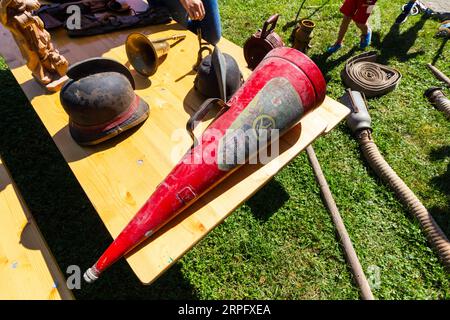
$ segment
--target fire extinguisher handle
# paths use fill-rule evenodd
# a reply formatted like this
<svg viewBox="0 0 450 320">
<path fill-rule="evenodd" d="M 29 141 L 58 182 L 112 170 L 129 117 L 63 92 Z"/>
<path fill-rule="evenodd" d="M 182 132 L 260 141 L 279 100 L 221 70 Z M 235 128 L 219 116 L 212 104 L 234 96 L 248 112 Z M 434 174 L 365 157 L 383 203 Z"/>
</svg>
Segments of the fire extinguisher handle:
<svg viewBox="0 0 450 320">
<path fill-rule="evenodd" d="M 261 38 L 265 38 L 275 29 L 279 16 L 279 14 L 274 14 L 276 15 L 273 15 L 264 23 L 263 28 L 261 32 Z M 270 29 L 269 27 L 270 25 Z"/>
<path fill-rule="evenodd" d="M 194 131 L 197 126 L 204 118 L 213 107 L 219 106 L 220 110 L 216 116 L 216 118 L 230 107 L 222 100 L 218 98 L 212 98 L 205 101 L 200 107 L 197 112 L 193 114 L 186 124 L 186 129 L 190 135 L 193 140 L 194 144 L 193 146 L 196 146 L 198 142 L 197 138 L 195 136 Z"/>
</svg>

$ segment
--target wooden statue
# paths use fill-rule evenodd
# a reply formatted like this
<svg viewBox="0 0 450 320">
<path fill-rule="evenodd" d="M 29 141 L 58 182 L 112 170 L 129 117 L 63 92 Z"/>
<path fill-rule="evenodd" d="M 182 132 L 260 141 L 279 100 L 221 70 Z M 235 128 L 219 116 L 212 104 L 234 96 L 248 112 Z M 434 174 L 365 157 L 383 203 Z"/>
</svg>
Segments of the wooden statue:
<svg viewBox="0 0 450 320">
<path fill-rule="evenodd" d="M 10 30 L 20 50 L 22 55 L 27 62 L 27 66 L 31 71 L 35 79 L 50 91 L 58 91 L 67 79 L 65 75 L 68 68 L 68 62 L 54 47 L 51 42 L 51 36 L 45 29 L 42 20 L 38 17 L 32 15 L 32 11 L 39 9 L 40 5 L 38 0 L 0 0 L 0 20 L 3 25 Z"/>
</svg>

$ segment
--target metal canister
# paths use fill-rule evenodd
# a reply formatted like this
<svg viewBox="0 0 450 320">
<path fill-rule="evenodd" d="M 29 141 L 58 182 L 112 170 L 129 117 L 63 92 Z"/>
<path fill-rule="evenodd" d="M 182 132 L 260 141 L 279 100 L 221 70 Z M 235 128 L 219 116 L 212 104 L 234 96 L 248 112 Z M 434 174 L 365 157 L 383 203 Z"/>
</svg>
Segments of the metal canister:
<svg viewBox="0 0 450 320">
<path fill-rule="evenodd" d="M 279 14 L 275 14 L 268 19 L 264 24 L 262 29 L 259 30 L 248 39 L 244 45 L 244 55 L 249 68 L 254 69 L 263 59 L 267 54 L 269 52 L 275 48 L 281 47 L 285 46 L 285 45 L 282 39 L 274 30 L 276 26 L 279 16 Z"/>
<path fill-rule="evenodd" d="M 295 31 L 294 40 L 294 48 L 306 54 L 309 49 L 311 48 L 310 43 L 313 37 L 313 31 L 316 25 L 315 24 L 312 20 L 304 19 L 299 22 Z"/>
</svg>

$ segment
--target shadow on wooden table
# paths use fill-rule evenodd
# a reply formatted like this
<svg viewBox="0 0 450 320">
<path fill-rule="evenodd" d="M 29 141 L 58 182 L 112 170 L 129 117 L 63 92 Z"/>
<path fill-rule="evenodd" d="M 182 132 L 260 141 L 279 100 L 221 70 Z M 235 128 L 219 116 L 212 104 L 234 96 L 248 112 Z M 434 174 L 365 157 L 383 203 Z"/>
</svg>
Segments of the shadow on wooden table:
<svg viewBox="0 0 450 320">
<path fill-rule="evenodd" d="M 4 190 L 10 183 L 8 179 L 4 179 L 1 173 L 5 172 L 5 168 L 3 164 L 1 162 L 0 165 L 0 192 Z M 0 155 L 1 157 L 1 153 L 0 151 Z"/>
<path fill-rule="evenodd" d="M 27 92 L 27 96 L 29 99 L 31 101 L 38 96 L 51 95 L 52 93 L 46 90 L 44 86 L 43 86 L 39 83 L 33 78 L 29 80 L 28 80 L 22 84 L 22 88 L 24 92 Z M 19 86 L 18 83 L 17 86 Z"/>
<path fill-rule="evenodd" d="M 104 151 L 114 147 L 118 144 L 132 136 L 145 122 L 144 122 L 114 137 L 109 140 L 94 146 L 81 146 L 76 143 L 73 139 L 70 134 L 68 125 L 65 126 L 54 135 L 53 139 L 56 144 L 60 145 L 61 151 L 65 156 L 65 160 L 70 163 L 75 162 L 90 156 L 90 155 Z"/>
<path fill-rule="evenodd" d="M 28 222 L 26 226 L 23 229 L 21 234 L 20 243 L 22 246 L 29 250 L 35 250 L 39 251 L 42 256 L 54 282 L 54 287 L 58 292 L 62 300 L 63 299 L 73 299 L 73 298 L 69 290 L 67 290 L 64 283 L 65 279 L 61 277 L 62 273 L 59 268 L 54 262 L 54 258 L 39 238 L 36 237 L 39 231 L 36 230 L 35 222 Z M 28 212 L 28 209 L 23 208 L 25 212 Z"/>
<path fill-rule="evenodd" d="M 33 233 L 32 226 L 29 222 L 24 228 L 22 231 L 20 240 L 20 244 L 24 246 L 26 248 L 30 250 L 40 250 L 40 246 L 39 245 L 35 240 Z"/>
<path fill-rule="evenodd" d="M 77 265 L 83 271 L 92 265 L 104 249 L 112 242 L 112 238 L 54 143 L 32 107 L 17 85 L 9 70 L 0 70 L 2 105 L 0 109 L 0 153 L 20 191 L 41 232 L 63 273 L 70 265 Z M 82 284 L 81 289 L 72 291 L 77 299 L 122 299 L 126 298 L 147 299 L 195 299 L 196 295 L 189 282 L 181 273 L 181 265 L 177 264 L 151 286 L 143 286 L 123 259 L 122 261 L 106 272 L 103 278 L 93 285 Z"/>
<path fill-rule="evenodd" d="M 141 75 L 133 69 L 132 68 L 131 72 L 135 82 L 135 89 L 138 90 L 142 90 L 148 88 L 152 85 L 152 82 L 150 78 L 146 77 Z M 130 65 L 129 60 L 125 65 L 129 68 Z"/>
<path fill-rule="evenodd" d="M 193 86 L 184 99 L 183 104 L 183 105 L 185 112 L 191 116 L 196 112 L 198 111 L 200 107 L 208 98 L 205 97 L 195 90 L 193 83 Z M 219 108 L 218 107 L 214 107 L 203 119 L 203 121 L 207 121 L 212 119 L 215 118 L 219 110 Z"/>
</svg>

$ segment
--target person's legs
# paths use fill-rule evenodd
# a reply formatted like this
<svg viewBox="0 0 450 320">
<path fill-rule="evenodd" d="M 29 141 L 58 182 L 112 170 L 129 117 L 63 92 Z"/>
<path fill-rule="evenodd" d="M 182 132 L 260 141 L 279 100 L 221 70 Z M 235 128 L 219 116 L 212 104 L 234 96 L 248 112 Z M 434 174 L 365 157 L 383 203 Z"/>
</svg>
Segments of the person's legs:
<svg viewBox="0 0 450 320">
<path fill-rule="evenodd" d="M 344 15 L 344 16 L 341 23 L 339 33 L 338 32 L 338 37 L 334 45 L 330 46 L 327 50 L 328 53 L 333 53 L 337 51 L 342 47 L 342 43 L 344 39 L 346 33 L 348 29 L 350 23 L 352 19 L 349 17 Z"/>
<path fill-rule="evenodd" d="M 216 45 L 220 40 L 222 35 L 221 20 L 218 5 L 218 0 L 203 0 L 204 5 L 206 14 L 204 19 L 201 21 L 191 21 L 189 27 L 193 32 L 196 32 L 196 28 L 200 27 L 202 31 L 202 37 L 211 44 Z"/>
<path fill-rule="evenodd" d="M 182 5 L 179 0 L 156 0 L 155 3 L 161 5 L 166 6 L 170 11 L 174 20 L 186 27 L 188 27 L 188 21 L 189 23 L 188 15 L 186 11 Z"/>
<path fill-rule="evenodd" d="M 345 0 L 340 9 L 340 11 L 344 16 L 340 26 L 340 29 L 338 34 L 338 38 L 334 45 L 333 45 L 327 49 L 328 54 L 329 53 L 333 53 L 340 49 L 342 47 L 342 43 L 351 21 L 358 8 L 358 0 Z"/>
<path fill-rule="evenodd" d="M 364 49 L 370 45 L 372 37 L 372 32 L 369 26 L 368 21 L 375 7 L 377 0 L 366 0 L 360 2 L 357 10 L 354 16 L 353 15 L 353 20 L 357 26 L 361 31 L 360 49 Z"/>
<path fill-rule="evenodd" d="M 366 24 L 355 23 L 357 27 L 361 30 L 361 34 L 364 35 L 366 35 L 368 33 L 369 29 L 370 29 L 368 25 Z"/>
<path fill-rule="evenodd" d="M 341 44 L 343 41 L 346 33 L 348 29 L 349 25 L 352 20 L 352 18 L 347 16 L 344 16 L 342 20 L 336 43 Z"/>
<path fill-rule="evenodd" d="M 197 28 L 201 28 L 202 32 L 202 37 L 207 41 L 214 45 L 218 43 L 221 37 L 222 30 L 221 29 L 221 20 L 217 0 L 203 0 L 204 5 L 206 14 L 202 21 L 192 21 L 188 18 L 188 14 L 184 8 L 181 4 L 179 0 L 159 0 L 158 2 L 168 7 L 172 14 L 172 18 L 196 34 Z"/>
<path fill-rule="evenodd" d="M 361 30 L 361 34 L 360 49 L 364 49 L 370 45 L 371 44 L 372 32 L 368 24 L 367 23 L 365 24 L 356 23 L 357 27 Z"/>
</svg>

